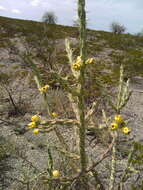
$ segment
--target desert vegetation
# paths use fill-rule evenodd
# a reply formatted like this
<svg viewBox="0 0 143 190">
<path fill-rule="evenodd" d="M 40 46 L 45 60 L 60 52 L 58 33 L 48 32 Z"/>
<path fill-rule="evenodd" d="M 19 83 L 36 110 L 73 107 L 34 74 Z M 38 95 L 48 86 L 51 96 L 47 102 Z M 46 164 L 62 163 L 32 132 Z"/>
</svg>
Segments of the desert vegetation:
<svg viewBox="0 0 143 190">
<path fill-rule="evenodd" d="M 142 190 L 143 186 L 143 145 L 134 138 L 133 133 L 134 129 L 130 127 L 130 123 L 124 114 L 124 110 L 132 95 L 132 91 L 130 87 L 130 79 L 139 74 L 141 77 L 142 63 L 142 36 L 134 36 L 115 31 L 116 35 L 106 32 L 95 32 L 96 36 L 93 36 L 94 32 L 86 29 L 86 21 L 85 0 L 78 0 L 78 9 L 79 29 L 70 27 L 63 27 L 56 24 L 55 20 L 42 24 L 29 21 L 27 26 L 23 24 L 27 21 L 17 20 L 15 26 L 10 24 L 11 20 L 7 19 L 7 28 L 5 25 L 4 18 L 2 18 L 1 27 L 6 27 L 5 32 L 1 32 L 2 43 L 1 48 L 9 47 L 9 51 L 19 55 L 19 59 L 21 62 L 21 69 L 17 64 L 7 66 L 11 69 L 8 73 L 4 65 L 1 66 L 0 81 L 0 86 L 1 92 L 0 98 L 7 107 L 7 114 L 4 118 L 0 118 L 0 124 L 3 128 L 0 133 L 8 138 L 8 142 L 0 136 L 0 189 L 51 190 L 91 190 L 95 189 L 102 190 L 118 190 L 135 189 Z M 23 36 L 24 50 L 20 52 L 18 46 L 17 37 L 14 32 Z M 65 38 L 65 46 L 59 52 L 57 41 L 63 46 L 61 39 Z M 32 110 L 29 104 L 27 96 L 33 104 L 34 109 Z M 25 82 L 29 89 L 28 93 L 25 92 Z M 4 133 L 6 125 L 11 128 Z M 7 136 L 9 130 L 15 133 Z M 104 57 L 105 50 L 110 56 Z M 9 174 L 12 169 L 14 175 L 8 175 L 7 170 Z M 16 120 L 23 120 L 22 124 Z M 15 41 L 9 40 L 12 36 Z M 62 33 L 57 32 L 62 28 Z M 15 79 L 15 85 L 11 82 Z M 14 166 L 11 169 L 9 164 Z M 16 119 L 10 120 L 11 117 Z M 21 82 L 21 90 L 19 87 Z"/>
<path fill-rule="evenodd" d="M 42 18 L 42 20 L 44 23 L 51 24 L 56 24 L 57 20 L 57 17 L 54 12 L 45 12 Z"/>
<path fill-rule="evenodd" d="M 110 27 L 112 32 L 115 34 L 120 34 L 124 33 L 126 29 L 124 25 L 120 25 L 122 24 L 116 22 L 112 22 Z"/>
</svg>

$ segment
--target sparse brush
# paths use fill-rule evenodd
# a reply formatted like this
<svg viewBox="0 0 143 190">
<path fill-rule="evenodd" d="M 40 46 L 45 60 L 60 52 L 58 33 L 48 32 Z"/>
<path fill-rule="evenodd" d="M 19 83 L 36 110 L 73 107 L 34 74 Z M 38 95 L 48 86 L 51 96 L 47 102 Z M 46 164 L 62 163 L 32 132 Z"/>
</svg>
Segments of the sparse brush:
<svg viewBox="0 0 143 190">
<path fill-rule="evenodd" d="M 1 87 L 3 91 L 3 95 L 4 93 L 7 94 L 8 98 L 7 97 L 9 104 L 10 105 L 7 105 L 6 109 L 5 107 L 7 114 L 8 112 L 8 116 L 18 116 L 23 115 L 30 109 L 30 105 L 27 104 L 26 101 L 23 100 L 22 95 L 20 92 L 18 98 L 16 98 L 13 96 L 12 92 L 9 88 L 9 85 L 5 85 L 2 83 L 1 82 Z M 18 100 L 16 102 L 15 98 L 16 99 Z"/>
</svg>

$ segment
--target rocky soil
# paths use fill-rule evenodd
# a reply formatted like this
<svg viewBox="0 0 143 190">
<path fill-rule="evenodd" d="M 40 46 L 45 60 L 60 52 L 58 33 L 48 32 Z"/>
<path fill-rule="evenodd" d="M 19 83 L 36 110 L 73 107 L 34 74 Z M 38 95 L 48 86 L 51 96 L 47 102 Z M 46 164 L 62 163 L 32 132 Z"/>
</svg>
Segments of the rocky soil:
<svg viewBox="0 0 143 190">
<path fill-rule="evenodd" d="M 7 170 L 3 180 L 0 183 L 0 188 L 7 190 L 18 190 L 22 188 L 26 190 L 26 186 L 21 183 L 20 182 L 25 174 L 26 177 L 30 177 L 34 174 L 32 173 L 35 167 L 37 172 L 42 171 L 47 168 L 47 150 L 49 146 L 55 145 L 58 141 L 54 133 L 52 131 L 50 135 L 44 134 L 34 135 L 31 131 L 27 130 L 27 125 L 29 122 L 32 115 L 38 112 L 43 114 L 44 110 L 43 105 L 43 101 L 32 79 L 32 74 L 29 69 L 27 73 L 27 68 L 25 69 L 16 55 L 10 52 L 10 50 L 3 50 L 0 54 L 0 66 L 1 72 L 5 73 L 9 76 L 12 76 L 12 80 L 8 83 L 5 84 L 11 92 L 12 96 L 16 103 L 20 102 L 22 99 L 22 104 L 19 104 L 24 111 L 22 116 L 16 116 L 12 115 L 10 111 L 12 108 L 9 104 L 9 98 L 8 94 L 3 86 L 0 88 L 1 92 L 0 97 L 0 137 L 4 137 L 9 144 L 10 150 L 9 148 L 6 154 L 6 162 L 9 169 Z M 128 126 L 132 129 L 132 133 L 126 138 L 125 142 L 130 142 L 134 140 L 143 143 L 143 78 L 139 77 L 134 77 L 131 82 L 130 87 L 133 91 L 130 99 L 127 105 L 123 110 L 122 113 L 124 117 L 128 122 Z M 107 147 L 106 145 L 96 144 L 96 137 L 89 146 L 89 142 L 93 137 L 87 136 L 87 151 L 90 156 L 95 160 Z M 50 90 L 50 99 L 54 94 L 53 102 L 58 98 L 58 102 L 55 106 L 59 113 L 65 109 L 64 106 L 65 101 L 63 92 L 57 92 Z M 68 142 L 72 142 L 72 138 L 69 139 L 69 134 L 71 133 L 71 129 L 66 129 L 62 126 L 61 130 Z M 105 175 L 108 169 L 104 166 L 106 162 L 99 169 L 101 176 L 106 179 Z M 60 159 L 57 153 L 53 153 L 57 167 L 60 168 L 62 167 L 58 165 Z M 126 162 L 127 157 L 123 158 L 121 154 L 121 156 L 123 167 Z M 123 144 L 125 150 L 131 146 Z M 41 116 L 44 118 L 44 114 Z M 105 185 L 107 182 L 105 179 Z M 30 171 L 31 173 L 26 172 Z M 44 190 L 44 188 L 40 190 Z M 27 74 L 20 74 L 25 73 Z"/>
</svg>

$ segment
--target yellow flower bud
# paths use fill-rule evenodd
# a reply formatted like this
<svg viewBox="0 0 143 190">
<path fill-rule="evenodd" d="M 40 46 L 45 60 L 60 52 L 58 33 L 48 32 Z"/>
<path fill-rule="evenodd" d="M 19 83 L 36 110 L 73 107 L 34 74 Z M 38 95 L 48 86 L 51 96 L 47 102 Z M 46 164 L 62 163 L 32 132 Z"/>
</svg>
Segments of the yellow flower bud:
<svg viewBox="0 0 143 190">
<path fill-rule="evenodd" d="M 34 134 L 38 134 L 39 133 L 39 129 L 34 129 L 33 132 Z"/>
<path fill-rule="evenodd" d="M 28 124 L 28 128 L 31 129 L 36 127 L 36 123 L 35 122 L 31 122 Z"/>
<path fill-rule="evenodd" d="M 94 58 L 89 58 L 88 60 L 87 58 L 86 64 L 93 64 L 94 62 Z"/>
<path fill-rule="evenodd" d="M 54 178 L 59 178 L 60 176 L 60 172 L 57 170 L 53 170 L 52 174 Z"/>
<path fill-rule="evenodd" d="M 81 66 L 81 63 L 77 63 L 76 61 L 73 65 L 73 69 L 77 71 L 80 70 Z"/>
<path fill-rule="evenodd" d="M 115 115 L 114 120 L 116 121 L 114 122 L 121 123 L 123 122 L 122 116 L 120 115 Z"/>
<path fill-rule="evenodd" d="M 118 129 L 118 124 L 116 123 L 112 123 L 110 126 L 111 130 L 115 130 Z"/>
<path fill-rule="evenodd" d="M 77 56 L 76 61 L 75 61 L 77 64 L 81 64 L 81 56 Z"/>
<path fill-rule="evenodd" d="M 40 116 L 39 115 L 35 115 L 31 117 L 31 121 L 33 122 L 37 122 L 40 121 Z"/>
<path fill-rule="evenodd" d="M 58 114 L 56 112 L 52 112 L 51 116 L 52 115 L 54 117 L 58 117 Z"/>
<path fill-rule="evenodd" d="M 78 56 L 75 62 L 72 67 L 73 67 L 73 69 L 77 71 L 80 70 L 81 66 L 81 60 L 82 62 L 81 57 L 82 56 Z"/>
</svg>

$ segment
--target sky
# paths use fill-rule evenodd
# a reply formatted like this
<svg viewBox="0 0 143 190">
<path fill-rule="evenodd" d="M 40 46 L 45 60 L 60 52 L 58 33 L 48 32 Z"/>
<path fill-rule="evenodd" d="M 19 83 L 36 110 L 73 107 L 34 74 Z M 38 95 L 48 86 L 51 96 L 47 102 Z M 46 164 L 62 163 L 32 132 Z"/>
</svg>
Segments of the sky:
<svg viewBox="0 0 143 190">
<path fill-rule="evenodd" d="M 99 30 L 110 31 L 110 26 L 112 22 L 117 22 L 125 26 L 127 30 L 125 32 L 134 34 L 143 31 L 143 0 L 86 0 L 86 6 L 87 18 L 88 28 Z M 73 20 L 77 18 L 77 0 L 0 0 L 0 16 L 4 16 L 9 17 L 22 19 L 31 20 L 41 21 L 42 15 L 43 17 L 44 12 L 49 11 L 54 11 L 58 19 L 58 24 L 67 25 L 73 26 Z"/>
</svg>

